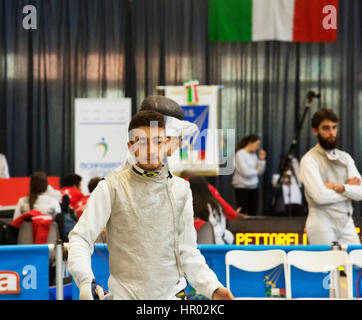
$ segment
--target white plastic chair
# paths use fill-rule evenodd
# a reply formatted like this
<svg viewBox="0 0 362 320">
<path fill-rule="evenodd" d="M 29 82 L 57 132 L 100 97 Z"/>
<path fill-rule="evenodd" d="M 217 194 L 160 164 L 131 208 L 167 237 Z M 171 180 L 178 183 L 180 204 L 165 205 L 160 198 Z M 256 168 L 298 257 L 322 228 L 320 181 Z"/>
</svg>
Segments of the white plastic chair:
<svg viewBox="0 0 362 320">
<path fill-rule="evenodd" d="M 285 283 L 286 285 L 286 291 L 288 287 L 287 282 L 289 278 L 287 275 L 287 266 L 286 253 L 282 250 L 276 249 L 271 250 L 252 251 L 246 250 L 232 250 L 227 252 L 225 257 L 226 269 L 226 279 L 227 287 L 230 291 L 230 266 L 233 266 L 237 268 L 245 271 L 254 272 L 266 271 L 274 268 L 280 265 L 283 265 Z M 282 299 L 280 298 L 251 298 L 254 299 Z M 251 299 L 242 297 L 244 298 L 239 297 L 238 299 Z"/>
<path fill-rule="evenodd" d="M 342 265 L 345 266 L 347 281 L 348 286 L 350 286 L 351 276 L 349 265 L 349 259 L 348 254 L 344 251 L 339 251 L 335 250 L 329 251 L 314 251 L 292 250 L 287 255 L 288 271 L 287 273 L 290 278 L 291 276 L 291 265 L 305 271 L 310 272 L 329 272 L 333 271 L 338 272 L 338 267 Z M 285 291 L 291 295 L 287 297 L 292 299 L 291 277 L 288 282 L 289 288 Z M 339 285 L 339 283 L 335 283 L 336 279 L 331 276 L 330 278 L 331 280 L 332 288 L 337 288 Z M 348 287 L 348 299 L 352 298 Z M 317 297 L 312 299 L 318 299 Z"/>
<path fill-rule="evenodd" d="M 197 244 L 215 244 L 215 240 L 214 229 L 211 223 L 209 222 L 205 222 L 205 224 L 200 227 L 196 232 L 197 232 Z"/>
<path fill-rule="evenodd" d="M 32 228 L 32 222 L 30 221 L 24 221 L 20 227 L 18 233 L 17 244 L 34 244 L 34 238 Z M 59 230 L 58 225 L 56 222 L 52 221 L 50 225 L 49 230 L 48 238 L 46 243 L 48 244 L 55 243 L 59 238 Z"/>
<path fill-rule="evenodd" d="M 358 249 L 356 250 L 352 250 L 349 254 L 350 265 L 349 266 L 349 271 L 351 275 L 349 280 L 351 281 L 348 284 L 349 296 L 353 297 L 353 265 L 358 266 L 356 267 L 362 268 L 362 249 Z"/>
</svg>

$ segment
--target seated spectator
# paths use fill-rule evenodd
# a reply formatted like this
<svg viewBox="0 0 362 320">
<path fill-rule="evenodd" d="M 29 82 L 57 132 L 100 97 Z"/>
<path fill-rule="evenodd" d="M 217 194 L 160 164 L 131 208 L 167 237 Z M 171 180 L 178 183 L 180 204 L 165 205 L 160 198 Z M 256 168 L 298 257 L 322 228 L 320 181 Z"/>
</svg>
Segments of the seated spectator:
<svg viewBox="0 0 362 320">
<path fill-rule="evenodd" d="M 234 241 L 234 236 L 230 231 L 226 229 L 226 219 L 225 214 L 219 201 L 213 197 L 209 189 L 207 181 L 204 177 L 198 176 L 192 176 L 189 180 L 193 198 L 194 218 L 199 219 L 210 222 L 213 226 L 216 244 L 232 244 Z"/>
<path fill-rule="evenodd" d="M 231 220 L 240 219 L 244 219 L 248 218 L 248 215 L 246 214 L 241 213 L 242 207 L 237 208 L 236 210 L 229 204 L 225 201 L 214 186 L 210 184 L 208 184 L 209 189 L 212 195 L 219 201 L 222 206 L 225 213 L 227 219 Z M 180 177 L 189 180 L 192 176 L 196 176 L 194 172 L 190 170 L 185 170 L 181 172 Z"/>
<path fill-rule="evenodd" d="M 55 199 L 45 194 L 48 186 L 47 175 L 43 172 L 36 172 L 32 174 L 30 181 L 30 190 L 29 195 L 24 197 L 20 198 L 18 202 L 13 216 L 13 221 L 17 218 L 22 214 L 28 212 L 33 209 L 41 212 L 53 218 L 55 217 L 55 215 L 61 212 L 61 208 L 59 202 Z"/>
<path fill-rule="evenodd" d="M 44 193 L 47 195 L 54 198 L 59 202 L 61 202 L 63 196 L 61 192 L 50 185 L 48 185 L 47 191 Z"/>
<path fill-rule="evenodd" d="M 84 195 L 81 190 L 81 185 L 82 177 L 74 173 L 73 174 L 69 174 L 64 177 L 62 181 L 62 187 L 59 191 L 64 195 L 68 195 L 69 197 L 69 205 L 71 209 L 76 210 L 77 206 L 77 204 L 83 197 L 84 199 Z"/>
<path fill-rule="evenodd" d="M 103 178 L 97 177 L 93 177 L 95 178 L 90 179 L 88 185 L 89 195 L 85 196 L 76 204 L 76 208 L 75 211 L 77 215 L 77 216 L 78 221 L 83 212 L 86 207 L 88 199 L 89 199 L 90 195 L 102 179 Z"/>
</svg>

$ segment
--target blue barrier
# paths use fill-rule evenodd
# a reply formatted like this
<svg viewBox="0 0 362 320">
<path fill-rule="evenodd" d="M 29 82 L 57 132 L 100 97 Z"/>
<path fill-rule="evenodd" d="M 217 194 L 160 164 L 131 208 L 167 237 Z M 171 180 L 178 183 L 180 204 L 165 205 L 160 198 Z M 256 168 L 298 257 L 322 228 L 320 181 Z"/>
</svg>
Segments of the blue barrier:
<svg viewBox="0 0 362 320">
<path fill-rule="evenodd" d="M 226 276 L 225 255 L 228 250 L 261 250 L 280 249 L 286 252 L 293 250 L 320 251 L 325 251 L 330 250 L 330 246 L 296 245 L 283 246 L 275 245 L 199 245 L 198 248 L 205 258 L 208 265 L 215 273 L 222 284 L 226 286 Z M 296 268 L 292 268 L 293 293 L 293 297 L 329 297 L 329 291 L 323 285 L 323 281 L 326 277 L 326 273 L 313 273 L 305 272 Z M 265 297 L 265 278 L 273 270 L 266 272 L 256 272 L 254 273 L 246 272 L 232 268 L 230 274 L 232 279 L 235 286 L 231 288 L 233 293 L 238 296 L 246 296 Z M 108 256 L 107 244 L 96 244 L 94 252 L 92 256 L 92 268 L 98 283 L 103 285 L 104 289 L 108 291 L 108 271 L 109 267 L 107 262 Z M 276 281 L 276 288 L 285 288 L 283 274 L 280 274 L 278 281 Z M 73 299 L 77 299 L 79 295 L 79 290 L 73 282 Z M 361 246 L 355 248 L 362 248 Z"/>
<path fill-rule="evenodd" d="M 0 247 L 0 300 L 48 300 L 49 296 L 49 250 L 48 245 L 4 245 Z"/>
<path fill-rule="evenodd" d="M 49 250 L 48 245 L 6 245 L 0 247 L 0 299 L 13 300 L 46 300 L 50 299 L 49 282 Z M 283 246 L 273 245 L 199 245 L 198 247 L 210 268 L 214 271 L 221 283 L 226 284 L 225 253 L 230 250 L 261 250 L 280 249 L 286 252 L 293 250 L 322 251 L 330 250 L 330 246 L 296 245 Z M 327 274 L 318 274 L 308 273 L 292 267 L 293 298 L 300 297 L 326 297 L 330 294 L 321 284 Z M 265 278 L 269 273 L 245 272 L 236 269 L 229 271 L 234 285 L 231 289 L 236 296 L 265 296 Z M 109 265 L 108 260 L 109 254 L 106 244 L 96 244 L 92 259 L 92 269 L 98 284 L 102 285 L 107 292 L 108 289 Z M 356 297 L 357 278 L 361 280 L 361 269 L 354 267 L 354 296 Z M 72 299 L 78 299 L 79 291 L 73 281 L 72 290 Z M 275 283 L 277 288 L 283 288 L 283 277 L 279 274 L 279 279 Z M 362 248 L 361 246 L 348 246 L 347 252 Z M 359 287 L 361 297 L 362 282 Z"/>
</svg>

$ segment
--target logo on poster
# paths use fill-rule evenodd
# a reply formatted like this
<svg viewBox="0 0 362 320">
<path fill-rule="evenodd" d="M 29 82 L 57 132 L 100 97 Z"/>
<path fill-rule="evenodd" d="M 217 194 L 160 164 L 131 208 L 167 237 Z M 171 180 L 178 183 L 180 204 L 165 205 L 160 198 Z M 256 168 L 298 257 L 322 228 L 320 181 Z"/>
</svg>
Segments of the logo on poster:
<svg viewBox="0 0 362 320">
<path fill-rule="evenodd" d="M 101 142 L 98 143 L 94 146 L 99 147 L 100 147 L 104 150 L 103 151 L 102 159 L 104 159 L 108 151 L 108 145 L 105 141 L 105 139 L 103 136 L 101 139 Z"/>
</svg>

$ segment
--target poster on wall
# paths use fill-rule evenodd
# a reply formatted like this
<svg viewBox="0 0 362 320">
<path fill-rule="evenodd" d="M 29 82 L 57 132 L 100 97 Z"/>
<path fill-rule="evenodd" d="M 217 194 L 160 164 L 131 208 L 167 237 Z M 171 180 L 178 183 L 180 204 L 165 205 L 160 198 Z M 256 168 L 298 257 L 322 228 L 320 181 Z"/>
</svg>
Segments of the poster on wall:
<svg viewBox="0 0 362 320">
<path fill-rule="evenodd" d="M 219 147 L 217 125 L 217 107 L 219 86 L 203 86 L 191 81 L 183 86 L 164 86 L 165 96 L 175 101 L 181 106 L 184 111 L 184 120 L 195 123 L 199 129 L 193 136 L 186 136 L 182 137 L 182 146 L 179 151 L 174 153 L 168 160 L 170 167 L 175 174 L 179 174 L 184 170 L 191 170 L 200 175 L 219 175 Z"/>
<path fill-rule="evenodd" d="M 126 160 L 127 156 L 128 126 L 131 119 L 131 98 L 116 99 L 98 98 L 94 99 L 90 98 L 77 98 L 75 101 L 75 173 L 79 174 L 82 178 L 82 193 L 89 194 L 87 186 L 89 181 L 92 177 L 104 177 L 121 165 Z"/>
</svg>

